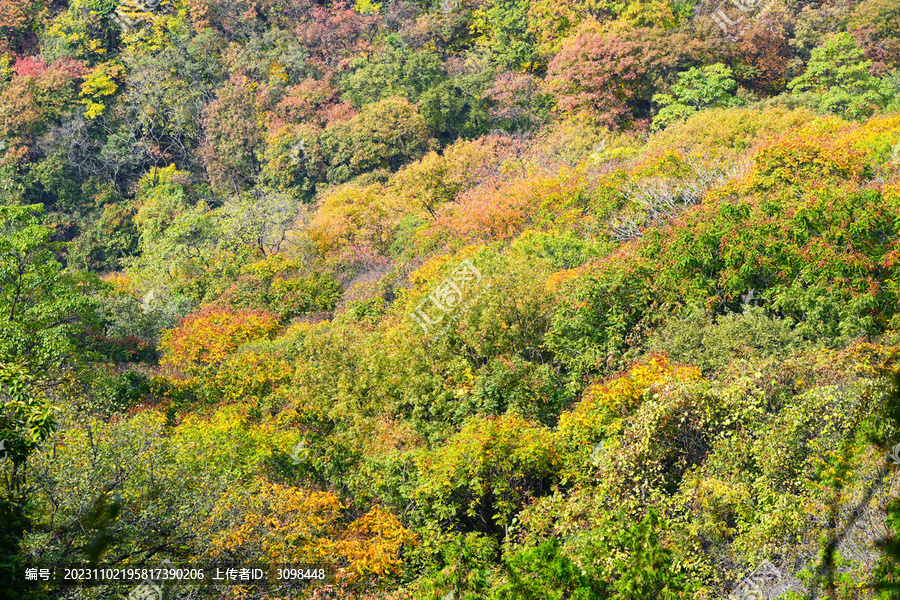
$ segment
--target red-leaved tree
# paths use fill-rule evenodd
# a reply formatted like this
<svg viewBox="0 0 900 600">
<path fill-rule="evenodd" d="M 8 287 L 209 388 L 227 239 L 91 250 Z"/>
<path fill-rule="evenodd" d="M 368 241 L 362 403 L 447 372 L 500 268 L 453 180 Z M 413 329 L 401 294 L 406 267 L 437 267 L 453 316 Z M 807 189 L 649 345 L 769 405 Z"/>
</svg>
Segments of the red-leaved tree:
<svg viewBox="0 0 900 600">
<path fill-rule="evenodd" d="M 624 26 L 605 28 L 595 21 L 588 21 L 580 27 L 577 33 L 565 41 L 561 50 L 550 63 L 545 82 L 548 89 L 556 98 L 558 112 L 562 114 L 583 114 L 603 125 L 613 128 L 647 127 L 651 114 L 651 97 L 680 65 L 686 66 L 699 57 L 700 43 L 681 33 L 672 33 L 654 28 Z"/>
</svg>

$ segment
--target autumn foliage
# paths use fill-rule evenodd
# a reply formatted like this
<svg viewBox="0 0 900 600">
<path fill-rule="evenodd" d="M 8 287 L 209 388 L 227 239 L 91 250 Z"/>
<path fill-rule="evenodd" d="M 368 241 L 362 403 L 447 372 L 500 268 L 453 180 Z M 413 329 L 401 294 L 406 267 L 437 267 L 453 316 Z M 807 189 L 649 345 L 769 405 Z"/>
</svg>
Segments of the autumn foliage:
<svg viewBox="0 0 900 600">
<path fill-rule="evenodd" d="M 0 600 L 135 596 L 147 589 L 127 584 L 75 589 L 21 577 L 29 569 L 65 563 L 150 568 L 164 562 L 210 568 L 286 563 L 326 569 L 330 579 L 288 589 L 246 583 L 180 589 L 194 600 L 294 597 L 305 600 L 710 600 L 737 595 L 764 559 L 779 568 L 790 595 L 852 600 L 896 597 L 900 558 L 900 497 L 896 477 L 900 419 L 896 380 L 900 338 L 900 13 L 897 0 L 703 3 L 679 0 L 0 0 Z"/>
<path fill-rule="evenodd" d="M 231 555 L 286 564 L 307 565 L 328 565 L 329 578 L 335 578 L 341 586 L 350 586 L 373 582 L 383 577 L 397 574 L 402 564 L 399 558 L 401 550 L 416 543 L 416 536 L 402 525 L 396 517 L 377 505 L 357 519 L 349 520 L 346 508 L 337 496 L 329 492 L 307 491 L 271 483 L 259 491 L 248 505 L 232 504 L 240 499 L 232 495 L 225 497 L 210 518 L 209 524 L 215 527 L 210 550 L 227 552 Z M 234 526 L 224 528 L 219 519 L 236 517 Z"/>
<path fill-rule="evenodd" d="M 210 306 L 183 319 L 177 327 L 166 333 L 160 343 L 164 354 L 161 364 L 186 375 L 203 369 L 221 364 L 243 343 L 272 336 L 279 328 L 278 318 L 273 314 L 258 310 L 244 310 L 236 311 L 220 306 Z"/>
</svg>

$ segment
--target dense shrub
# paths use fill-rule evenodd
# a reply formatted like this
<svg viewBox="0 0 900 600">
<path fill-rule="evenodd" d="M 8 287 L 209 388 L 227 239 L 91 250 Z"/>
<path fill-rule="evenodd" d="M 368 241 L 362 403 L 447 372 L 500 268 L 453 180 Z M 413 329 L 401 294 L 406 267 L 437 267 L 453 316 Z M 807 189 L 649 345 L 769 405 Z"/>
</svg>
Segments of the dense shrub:
<svg viewBox="0 0 900 600">
<path fill-rule="evenodd" d="M 463 531 L 478 531 L 497 534 L 508 527 L 513 514 L 520 509 L 528 498 L 546 494 L 550 490 L 559 460 L 558 451 L 549 430 L 514 416 L 473 418 L 438 452 L 421 451 L 416 460 L 420 483 L 413 493 L 423 517 Z"/>
<path fill-rule="evenodd" d="M 794 329 L 792 321 L 788 319 L 774 318 L 761 308 L 748 304 L 740 311 L 710 318 L 701 307 L 687 307 L 657 331 L 647 344 L 652 351 L 663 351 L 676 362 L 689 362 L 707 371 L 722 369 L 737 360 L 785 356 L 802 345 L 801 337 Z"/>
</svg>

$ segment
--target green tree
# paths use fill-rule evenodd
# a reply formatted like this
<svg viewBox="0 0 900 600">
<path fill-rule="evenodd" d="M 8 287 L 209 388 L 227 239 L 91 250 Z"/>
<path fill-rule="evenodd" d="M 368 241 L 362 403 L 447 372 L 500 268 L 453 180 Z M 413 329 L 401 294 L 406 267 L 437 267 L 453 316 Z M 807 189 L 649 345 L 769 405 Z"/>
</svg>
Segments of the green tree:
<svg viewBox="0 0 900 600">
<path fill-rule="evenodd" d="M 737 86 L 730 68 L 722 63 L 718 63 L 700 68 L 693 68 L 679 74 L 677 82 L 671 88 L 671 94 L 655 94 L 651 100 L 662 107 L 653 120 L 652 129 L 658 129 L 672 122 L 682 120 L 699 111 L 707 108 L 740 106 L 745 102 L 733 95 Z"/>
<path fill-rule="evenodd" d="M 42 225 L 38 216 L 43 210 L 42 205 L 0 206 L 0 361 L 22 362 L 37 370 L 54 372 L 67 363 L 74 362 L 81 351 L 77 337 L 95 321 L 94 302 L 88 295 L 92 281 L 82 275 L 66 272 L 53 253 L 62 248 L 50 240 L 50 229 Z"/>
<path fill-rule="evenodd" d="M 328 181 L 334 183 L 344 182 L 355 176 L 378 168 L 382 169 L 395 170 L 410 160 L 421 157 L 429 147 L 429 130 L 425 120 L 414 105 L 404 98 L 392 97 L 366 106 L 359 114 L 348 120 L 338 122 L 326 129 L 322 137 L 322 144 L 328 157 Z"/>
<path fill-rule="evenodd" d="M 652 507 L 641 521 L 622 528 L 617 525 L 614 529 L 615 533 L 603 545 L 610 544 L 599 554 L 616 556 L 611 571 L 607 576 L 613 579 L 614 599 L 619 600 L 641 600 L 647 598 L 655 598 L 659 600 L 671 600 L 690 597 L 692 583 L 675 565 L 676 560 L 672 553 L 661 543 L 660 534 L 666 530 L 667 523 Z"/>
<path fill-rule="evenodd" d="M 280 251 L 289 231 L 295 228 L 294 223 L 299 215 L 299 202 L 288 194 L 257 186 L 252 193 L 242 193 L 229 198 L 221 208 L 218 222 L 221 231 L 220 246 L 230 247 L 238 253 L 249 248 L 256 248 L 264 255 Z"/>
<path fill-rule="evenodd" d="M 125 259 L 134 255 L 137 251 L 138 233 L 133 221 L 133 211 L 118 204 L 112 203 L 105 206 L 97 219 L 84 228 L 81 235 L 70 246 L 68 256 L 70 264 L 76 264 L 80 268 L 97 272 L 114 271 L 122 268 Z"/>
<path fill-rule="evenodd" d="M 149 285 L 170 289 L 199 301 L 205 293 L 213 266 L 212 259 L 220 231 L 212 212 L 203 200 L 193 203 L 187 186 L 182 184 L 184 173 L 175 170 L 173 165 L 164 169 L 154 169 L 141 180 L 137 196 L 142 204 L 135 217 L 134 221 L 140 235 L 139 242 L 140 254 L 130 261 L 132 268 L 143 277 Z"/>
<path fill-rule="evenodd" d="M 23 566 L 18 562 L 17 557 L 25 531 L 30 528 L 30 522 L 26 514 L 27 495 L 25 487 L 25 461 L 41 442 L 51 434 L 54 428 L 53 410 L 35 386 L 33 378 L 23 367 L 0 362 L 0 475 L 0 569 L 0 580 L 5 582 L 0 592 L 0 598 L 26 598 L 25 587 L 19 574 Z"/>
<path fill-rule="evenodd" d="M 0 363 L 0 441 L 4 441 L 4 446 L 0 453 L 0 459 L 12 461 L 15 470 L 25 461 L 29 454 L 37 448 L 38 444 L 49 436 L 54 431 L 54 421 L 52 407 L 36 385 L 33 377 L 24 367 L 8 363 Z"/>
<path fill-rule="evenodd" d="M 392 96 L 405 96 L 415 103 L 422 94 L 442 81 L 444 76 L 440 58 L 437 54 L 429 50 L 413 51 L 396 43 L 390 45 L 382 52 L 370 58 L 362 56 L 355 58 L 351 63 L 352 72 L 344 78 L 342 85 L 344 97 L 358 107 Z"/>
<path fill-rule="evenodd" d="M 689 598 L 696 582 L 678 564 L 678 557 L 664 545 L 661 534 L 672 525 L 659 515 L 657 509 L 651 507 L 645 515 L 635 515 L 622 508 L 609 507 L 603 516 L 563 542 L 553 537 L 537 545 L 505 552 L 504 558 L 505 582 L 494 591 L 496 600 L 516 599 L 629 600 L 643 600 L 650 598 L 661 600 L 677 600 Z M 585 491 L 576 502 L 590 498 L 595 502 L 604 502 L 597 490 Z"/>
<path fill-rule="evenodd" d="M 530 3 L 526 0 L 495 0 L 487 10 L 476 11 L 475 25 L 484 31 L 482 42 L 489 48 L 492 61 L 503 68 L 532 73 L 538 68 L 534 36 L 529 30 L 528 17 Z"/>
<path fill-rule="evenodd" d="M 463 531 L 478 531 L 493 535 L 501 535 L 507 531 L 514 514 L 520 511 L 527 498 L 543 495 L 551 488 L 556 478 L 556 466 L 559 462 L 558 449 L 554 443 L 550 430 L 514 415 L 505 415 L 498 417 L 474 417 L 437 452 L 422 452 L 416 457 L 420 484 L 413 494 L 423 518 L 456 527 Z"/>
<path fill-rule="evenodd" d="M 860 119 L 870 115 L 882 104 L 884 99 L 878 90 L 880 82 L 869 71 L 872 62 L 867 60 L 852 36 L 846 32 L 833 35 L 821 45 L 813 50 L 805 72 L 787 84 L 794 95 L 808 94 L 811 104 L 821 111 L 836 114 L 853 119 Z"/>
<path fill-rule="evenodd" d="M 897 600 L 900 596 L 900 500 L 896 499 L 886 507 L 887 515 L 886 519 L 889 535 L 879 541 L 878 545 L 882 551 L 882 556 L 874 571 L 876 581 L 875 586 L 879 600 Z M 889 448 L 900 432 L 900 377 L 894 375 L 891 387 L 886 394 L 882 417 L 882 439 L 872 441 L 880 441 Z"/>
<path fill-rule="evenodd" d="M 504 556 L 504 568 L 508 581 L 498 588 L 493 597 L 499 600 L 517 599 L 522 600 L 537 600 L 570 598 L 574 600 L 599 600 L 608 596 L 605 584 L 598 580 L 593 580 L 583 572 L 581 568 L 562 551 L 562 543 L 556 538 L 551 538 L 537 546 L 515 553 L 509 553 Z"/>
</svg>

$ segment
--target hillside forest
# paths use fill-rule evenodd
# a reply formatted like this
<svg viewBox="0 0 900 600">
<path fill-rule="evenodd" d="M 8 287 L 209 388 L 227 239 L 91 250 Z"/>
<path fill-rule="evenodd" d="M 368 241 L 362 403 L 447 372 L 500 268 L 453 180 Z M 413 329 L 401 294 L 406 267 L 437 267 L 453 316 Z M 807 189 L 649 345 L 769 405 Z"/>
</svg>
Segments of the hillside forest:
<svg viewBox="0 0 900 600">
<path fill-rule="evenodd" d="M 527 600 L 899 599 L 900 581 L 900 2 L 883 0 L 382 0 L 0 0 L 0 598 L 18 600 L 168 599 Z M 164 562 L 181 567 L 290 563 L 325 570 L 327 577 L 295 586 L 181 584 L 149 594 L 134 581 L 72 586 L 26 573 L 64 563 L 107 568 L 152 568 Z"/>
</svg>

